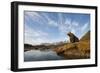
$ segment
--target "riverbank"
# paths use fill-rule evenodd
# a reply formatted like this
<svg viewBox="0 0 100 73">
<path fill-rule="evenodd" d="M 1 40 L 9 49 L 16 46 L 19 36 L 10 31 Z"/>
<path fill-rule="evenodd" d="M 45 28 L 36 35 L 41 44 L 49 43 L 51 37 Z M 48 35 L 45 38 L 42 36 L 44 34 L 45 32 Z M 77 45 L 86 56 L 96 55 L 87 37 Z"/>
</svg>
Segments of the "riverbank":
<svg viewBox="0 0 100 73">
<path fill-rule="evenodd" d="M 57 54 L 60 55 L 64 56 L 65 59 L 85 59 L 90 58 L 90 31 L 88 31 L 79 41 L 79 42 L 72 43 L 68 43 L 62 46 L 60 46 L 54 49 L 54 52 L 55 50 Z"/>
</svg>

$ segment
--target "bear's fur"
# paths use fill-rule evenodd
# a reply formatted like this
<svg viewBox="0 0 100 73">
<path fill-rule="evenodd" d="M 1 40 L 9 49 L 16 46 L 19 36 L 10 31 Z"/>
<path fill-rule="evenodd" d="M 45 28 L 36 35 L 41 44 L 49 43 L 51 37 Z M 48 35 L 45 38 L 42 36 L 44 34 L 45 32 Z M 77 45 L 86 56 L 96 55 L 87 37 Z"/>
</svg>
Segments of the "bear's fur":
<svg viewBox="0 0 100 73">
<path fill-rule="evenodd" d="M 71 43 L 78 42 L 79 42 L 78 36 L 77 38 L 73 33 L 69 32 L 67 35 L 69 36 L 70 40 Z"/>
</svg>

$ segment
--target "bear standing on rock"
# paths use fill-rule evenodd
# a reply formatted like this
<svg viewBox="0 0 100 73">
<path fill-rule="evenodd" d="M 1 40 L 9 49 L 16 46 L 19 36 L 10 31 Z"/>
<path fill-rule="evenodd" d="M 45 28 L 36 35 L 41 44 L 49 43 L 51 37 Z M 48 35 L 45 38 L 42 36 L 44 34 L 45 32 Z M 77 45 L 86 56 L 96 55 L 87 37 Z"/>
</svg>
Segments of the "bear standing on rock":
<svg viewBox="0 0 100 73">
<path fill-rule="evenodd" d="M 70 32 L 67 34 L 70 38 L 70 43 L 79 42 L 79 39 L 72 33 Z"/>
</svg>

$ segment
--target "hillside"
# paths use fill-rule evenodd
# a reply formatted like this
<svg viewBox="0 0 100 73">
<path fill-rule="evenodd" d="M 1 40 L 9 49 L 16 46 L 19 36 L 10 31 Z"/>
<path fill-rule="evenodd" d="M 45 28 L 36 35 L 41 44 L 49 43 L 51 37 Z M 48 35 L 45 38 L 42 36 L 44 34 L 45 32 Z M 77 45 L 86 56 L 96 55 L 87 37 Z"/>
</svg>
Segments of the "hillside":
<svg viewBox="0 0 100 73">
<path fill-rule="evenodd" d="M 31 50 L 33 47 L 31 44 L 24 44 L 24 52 L 27 51 Z"/>
<path fill-rule="evenodd" d="M 68 43 L 62 46 L 55 48 L 54 51 L 56 51 L 57 54 L 65 57 L 65 59 L 85 59 L 90 58 L 90 31 L 89 31 L 85 34 L 84 35 L 80 40 L 79 42 L 72 43 Z"/>
<path fill-rule="evenodd" d="M 38 45 L 25 44 L 24 45 L 24 50 L 25 52 L 31 50 L 44 50 L 53 49 L 59 46 L 62 46 L 66 44 L 65 42 L 61 42 L 54 44 L 55 43 L 50 44 L 52 43 L 45 43 Z"/>
<path fill-rule="evenodd" d="M 82 41 L 86 41 L 90 40 L 90 31 L 89 31 L 79 40 Z"/>
<path fill-rule="evenodd" d="M 32 47 L 32 45 L 28 44 L 24 44 L 24 47 Z"/>
</svg>

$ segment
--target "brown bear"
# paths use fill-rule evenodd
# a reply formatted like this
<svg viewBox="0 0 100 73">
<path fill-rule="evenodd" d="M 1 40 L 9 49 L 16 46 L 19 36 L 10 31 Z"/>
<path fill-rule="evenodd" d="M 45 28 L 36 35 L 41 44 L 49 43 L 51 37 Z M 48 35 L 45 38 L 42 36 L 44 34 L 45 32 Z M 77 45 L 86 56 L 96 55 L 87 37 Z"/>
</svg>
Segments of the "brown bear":
<svg viewBox="0 0 100 73">
<path fill-rule="evenodd" d="M 70 41 L 71 43 L 78 42 L 79 42 L 78 36 L 77 38 L 73 33 L 69 32 L 67 35 L 70 37 Z"/>
</svg>

